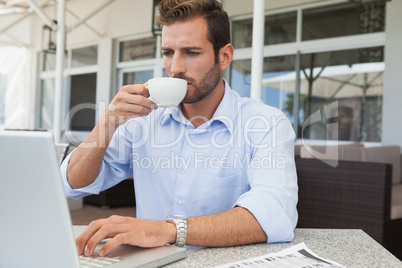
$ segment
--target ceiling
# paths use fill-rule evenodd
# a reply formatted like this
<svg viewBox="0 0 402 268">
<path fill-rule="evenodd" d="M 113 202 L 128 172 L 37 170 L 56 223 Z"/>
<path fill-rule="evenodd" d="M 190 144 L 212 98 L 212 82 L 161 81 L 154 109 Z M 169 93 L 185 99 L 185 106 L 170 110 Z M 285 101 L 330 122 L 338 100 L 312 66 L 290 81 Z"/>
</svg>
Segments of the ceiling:
<svg viewBox="0 0 402 268">
<path fill-rule="evenodd" d="M 32 12 L 32 10 L 30 7 L 29 3 L 25 0 L 0 0 L 0 15 L 15 14 L 23 14 Z M 40 6 L 54 5 L 56 1 L 57 0 L 33 0 Z"/>
</svg>

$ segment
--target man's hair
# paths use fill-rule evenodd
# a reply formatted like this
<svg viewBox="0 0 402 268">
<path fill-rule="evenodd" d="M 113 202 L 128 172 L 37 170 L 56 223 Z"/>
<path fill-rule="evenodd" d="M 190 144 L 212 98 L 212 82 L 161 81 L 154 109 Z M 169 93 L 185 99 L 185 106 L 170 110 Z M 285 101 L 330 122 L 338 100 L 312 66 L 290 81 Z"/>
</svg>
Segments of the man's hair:
<svg viewBox="0 0 402 268">
<path fill-rule="evenodd" d="M 163 0 L 158 4 L 159 14 L 156 18 L 157 22 L 163 26 L 179 22 L 183 22 L 198 17 L 202 17 L 206 20 L 208 29 L 207 38 L 213 45 L 216 63 L 218 60 L 219 50 L 230 42 L 230 27 L 228 15 L 222 8 L 221 4 L 215 0 Z"/>
</svg>

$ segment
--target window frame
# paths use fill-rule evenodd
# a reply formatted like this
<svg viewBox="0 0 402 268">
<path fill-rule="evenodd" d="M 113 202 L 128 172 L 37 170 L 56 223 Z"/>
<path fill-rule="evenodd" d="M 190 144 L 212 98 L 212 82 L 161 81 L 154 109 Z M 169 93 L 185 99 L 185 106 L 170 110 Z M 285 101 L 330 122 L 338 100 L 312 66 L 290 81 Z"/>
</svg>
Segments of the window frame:
<svg viewBox="0 0 402 268">
<path fill-rule="evenodd" d="M 130 61 L 121 62 L 119 61 L 120 49 L 120 44 L 121 42 L 137 40 L 148 38 L 154 36 L 150 33 L 146 34 L 142 34 L 118 39 L 115 42 L 115 53 L 116 79 L 116 87 L 111 93 L 113 97 L 117 92 L 123 85 L 123 77 L 124 73 L 130 72 L 145 71 L 153 70 L 153 77 L 163 77 L 163 65 L 161 51 L 161 35 L 156 36 L 156 45 L 155 58 L 149 59 L 142 59 Z"/>
<path fill-rule="evenodd" d="M 335 37 L 315 40 L 302 41 L 302 28 L 303 10 L 313 8 L 345 3 L 345 0 L 335 0 L 323 2 L 314 3 L 270 11 L 265 12 L 265 16 L 273 15 L 295 11 L 297 12 L 296 41 L 290 43 L 270 45 L 264 45 L 262 58 L 291 55 L 295 55 L 295 71 L 300 73 L 300 66 L 299 66 L 301 55 L 305 54 L 326 52 L 364 48 L 385 46 L 386 36 L 386 32 L 382 32 Z M 293 114 L 294 122 L 292 122 L 296 136 L 296 144 L 301 144 L 301 139 L 298 134 L 298 129 L 300 86 L 296 86 L 295 91 L 295 102 Z M 252 47 L 235 49 L 233 61 L 252 59 Z M 233 27 L 233 22 L 252 18 L 252 14 L 233 17 L 230 22 Z M 313 140 L 311 141 L 320 144 L 325 141 Z M 372 144 L 378 144 L 378 142 L 368 142 L 364 141 L 363 143 Z M 228 72 L 228 78 L 231 82 L 231 72 Z M 355 142 L 351 140 L 349 143 Z"/>
<path fill-rule="evenodd" d="M 70 101 L 70 84 L 71 76 L 75 75 L 95 73 L 98 74 L 99 70 L 99 45 L 97 41 L 88 43 L 72 46 L 66 49 L 67 54 L 65 60 L 63 73 L 62 106 L 62 112 L 61 128 L 66 131 L 71 131 L 69 124 L 65 124 L 64 118 L 68 115 L 68 109 Z M 39 63 L 39 73 L 37 83 L 36 112 L 37 116 L 35 122 L 35 127 L 39 128 L 41 124 L 41 112 L 42 102 L 41 104 L 42 96 L 42 81 L 48 79 L 56 79 L 56 70 L 52 70 L 44 71 L 43 69 L 45 62 L 44 63 L 45 52 L 41 51 L 38 56 L 40 60 Z M 84 66 L 76 67 L 72 67 L 72 50 L 88 47 L 92 46 L 96 46 L 98 55 L 97 58 L 97 64 L 93 65 Z M 90 133 L 85 131 L 72 131 L 73 134 L 77 132 L 84 133 Z"/>
</svg>

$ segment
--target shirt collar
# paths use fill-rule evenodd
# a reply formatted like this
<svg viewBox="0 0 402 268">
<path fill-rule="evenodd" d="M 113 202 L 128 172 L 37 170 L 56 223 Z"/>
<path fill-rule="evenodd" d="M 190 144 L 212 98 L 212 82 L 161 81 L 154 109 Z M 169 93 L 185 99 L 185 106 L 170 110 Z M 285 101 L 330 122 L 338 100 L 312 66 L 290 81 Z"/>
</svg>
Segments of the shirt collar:
<svg viewBox="0 0 402 268">
<path fill-rule="evenodd" d="M 165 109 L 162 116 L 161 115 L 160 125 L 162 126 L 168 123 L 172 119 L 185 125 L 189 123 L 188 121 L 184 116 L 182 112 L 181 105 L 177 106 L 179 107 L 167 108 Z"/>
<path fill-rule="evenodd" d="M 214 115 L 210 121 L 211 123 L 214 121 L 218 121 L 224 124 L 232 135 L 234 129 L 236 120 L 239 113 L 239 109 L 241 108 L 241 104 L 239 96 L 236 92 L 232 90 L 226 80 L 224 80 L 225 87 L 225 91 L 224 96 L 216 111 Z"/>
<path fill-rule="evenodd" d="M 235 125 L 235 121 L 237 118 L 239 111 L 241 105 L 239 95 L 231 89 L 229 85 L 224 78 L 225 90 L 224 95 L 216 111 L 211 120 L 207 122 L 205 127 L 208 127 L 215 121 L 223 123 L 232 135 Z M 188 125 L 192 124 L 183 116 L 181 106 L 166 109 L 161 117 L 160 125 L 162 126 L 172 119 L 183 124 Z"/>
</svg>

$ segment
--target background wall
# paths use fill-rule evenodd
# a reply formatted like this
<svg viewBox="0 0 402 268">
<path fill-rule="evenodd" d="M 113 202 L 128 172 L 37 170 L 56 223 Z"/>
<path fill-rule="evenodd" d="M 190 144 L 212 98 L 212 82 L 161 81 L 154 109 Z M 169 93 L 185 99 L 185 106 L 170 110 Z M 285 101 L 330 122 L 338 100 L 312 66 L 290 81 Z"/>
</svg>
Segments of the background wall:
<svg viewBox="0 0 402 268">
<path fill-rule="evenodd" d="M 103 10 L 94 16 L 84 24 L 68 34 L 66 40 L 67 47 L 77 47 L 89 44 L 97 44 L 99 49 L 97 102 L 102 101 L 109 101 L 109 94 L 114 74 L 113 57 L 113 45 L 115 39 L 141 35 L 150 35 L 152 22 L 152 0 L 116 0 Z M 402 99 L 401 67 L 402 57 L 402 36 L 400 28 L 402 24 L 402 0 L 391 0 L 387 5 L 386 38 L 385 58 L 386 68 L 384 79 L 384 95 L 382 137 L 382 144 L 396 144 L 402 146 L 402 125 L 398 123 L 396 117 L 402 113 L 402 107 L 400 103 Z M 29 84 L 27 90 L 32 93 L 37 89 L 36 79 L 38 75 L 38 54 L 42 47 L 42 28 L 45 22 L 33 13 L 0 36 L 0 46 L 10 44 L 27 47 L 31 54 L 30 76 L 33 82 Z M 107 0 L 69 0 L 67 4 L 67 10 L 66 14 L 67 26 L 71 26 L 81 17 L 87 14 L 95 8 L 107 2 Z M 230 17 L 252 14 L 254 0 L 221 0 Z M 331 0 L 265 0 L 266 9 L 271 10 L 321 2 Z M 22 16 L 20 15 L 1 16 L 0 23 L 0 33 L 8 25 Z M 53 19 L 57 13 L 53 7 L 44 10 Z M 36 99 L 31 97 L 28 106 L 33 107 L 36 103 Z M 30 123 L 26 127 L 32 127 L 33 121 L 31 117 Z M 333 3 L 343 1 L 334 0 Z"/>
</svg>

